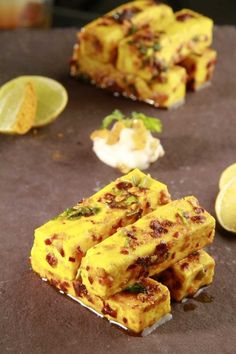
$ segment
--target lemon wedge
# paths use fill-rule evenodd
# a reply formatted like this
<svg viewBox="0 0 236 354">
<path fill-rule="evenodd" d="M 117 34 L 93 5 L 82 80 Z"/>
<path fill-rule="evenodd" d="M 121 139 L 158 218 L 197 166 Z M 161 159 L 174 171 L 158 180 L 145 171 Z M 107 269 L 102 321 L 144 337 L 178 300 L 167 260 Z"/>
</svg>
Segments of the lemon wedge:
<svg viewBox="0 0 236 354">
<path fill-rule="evenodd" d="M 0 88 L 0 98 L 2 91 L 4 94 L 9 93 L 15 88 L 21 87 L 26 83 L 30 82 L 34 88 L 37 98 L 37 107 L 35 120 L 32 127 L 40 127 L 46 125 L 50 123 L 57 118 L 59 114 L 63 111 L 68 101 L 68 95 L 66 90 L 63 85 L 56 81 L 50 78 L 42 76 L 31 76 L 21 76 L 14 79 L 8 82 Z"/>
<path fill-rule="evenodd" d="M 7 83 L 7 87 L 3 86 L 0 90 L 0 132 L 7 134 L 24 134 L 30 130 L 33 125 L 35 121 L 35 117 L 37 105 L 37 99 L 36 94 L 34 88 L 32 84 L 26 80 L 25 82 L 22 82 L 16 85 L 11 82 Z"/>
<path fill-rule="evenodd" d="M 215 207 L 216 214 L 219 222 L 222 227 L 228 231 L 235 233 L 236 233 L 236 177 L 232 179 L 222 188 L 222 189 L 219 193 L 216 200 Z"/>
<path fill-rule="evenodd" d="M 223 189 L 224 186 L 234 178 L 236 178 L 236 163 L 234 163 L 226 168 L 222 173 L 219 182 L 219 186 L 220 190 Z"/>
</svg>

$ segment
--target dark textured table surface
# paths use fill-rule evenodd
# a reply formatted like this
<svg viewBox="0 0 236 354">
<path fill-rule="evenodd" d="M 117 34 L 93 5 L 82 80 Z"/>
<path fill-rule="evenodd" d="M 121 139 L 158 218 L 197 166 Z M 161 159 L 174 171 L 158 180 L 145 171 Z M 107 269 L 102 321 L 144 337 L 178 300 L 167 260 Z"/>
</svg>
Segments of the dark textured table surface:
<svg viewBox="0 0 236 354">
<path fill-rule="evenodd" d="M 102 118 L 116 107 L 128 113 L 133 110 L 156 115 L 163 121 L 164 129 L 161 139 L 167 154 L 148 170 L 154 177 L 168 184 L 173 198 L 194 194 L 200 199 L 201 204 L 214 214 L 214 202 L 218 188 L 218 181 L 221 171 L 236 160 L 236 74 L 235 70 L 236 56 L 236 32 L 234 27 L 216 28 L 214 46 L 219 52 L 219 60 L 212 87 L 195 94 L 189 94 L 185 105 L 173 111 L 160 111 L 147 105 L 112 96 L 108 93 L 68 78 L 68 61 L 75 38 L 75 30 L 55 30 L 47 32 L 29 32 L 25 31 L 0 33 L 1 52 L 0 57 L 0 84 L 22 74 L 36 74 L 49 76 L 62 82 L 68 90 L 70 103 L 57 121 L 49 126 L 21 137 L 7 136 L 0 137 L 0 310 L 0 353 L 34 354 L 39 353 L 93 354 L 118 353 L 126 354 L 153 353 L 195 353 L 228 354 L 235 353 L 236 335 L 236 236 L 231 236 L 218 228 L 214 244 L 208 249 L 217 262 L 214 284 L 206 291 L 215 298 L 212 303 L 194 302 L 197 306 L 194 311 L 185 312 L 182 304 L 173 304 L 173 319 L 146 338 L 130 337 L 59 293 L 42 281 L 31 271 L 28 259 L 33 241 L 33 232 L 35 228 L 85 196 L 92 194 L 97 187 L 102 186 L 119 176 L 118 172 L 101 163 L 92 152 L 89 133 L 99 125 Z"/>
</svg>

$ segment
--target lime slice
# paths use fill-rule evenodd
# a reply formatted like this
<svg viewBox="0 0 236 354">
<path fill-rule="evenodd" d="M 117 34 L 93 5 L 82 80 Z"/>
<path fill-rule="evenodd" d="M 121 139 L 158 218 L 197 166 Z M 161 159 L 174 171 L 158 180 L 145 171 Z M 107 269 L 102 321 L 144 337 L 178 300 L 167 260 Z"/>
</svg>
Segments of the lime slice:
<svg viewBox="0 0 236 354">
<path fill-rule="evenodd" d="M 234 178 L 236 177 L 236 163 L 234 163 L 226 168 L 222 173 L 219 182 L 219 186 L 220 190 L 229 182 Z"/>
<path fill-rule="evenodd" d="M 219 222 L 223 228 L 231 232 L 232 232 L 236 233 L 236 177 L 231 180 L 231 181 L 227 183 L 219 193 L 216 200 L 215 207 L 216 214 Z"/>
<path fill-rule="evenodd" d="M 66 89 L 58 82 L 50 78 L 45 77 L 41 76 L 22 76 L 14 79 L 8 82 L 0 88 L 0 96 L 2 90 L 5 92 L 11 88 L 20 85 L 27 82 L 31 82 L 36 92 L 37 97 L 38 101 L 35 121 L 33 126 L 38 127 L 43 126 L 50 123 L 57 118 L 59 114 L 63 111 L 68 101 L 68 95 Z"/>
<path fill-rule="evenodd" d="M 7 134 L 24 134 L 30 130 L 33 125 L 35 120 L 35 116 L 37 105 L 37 99 L 36 94 L 34 88 L 30 82 L 26 81 L 16 85 L 9 83 L 7 88 L 3 86 L 0 90 L 0 132 Z"/>
</svg>

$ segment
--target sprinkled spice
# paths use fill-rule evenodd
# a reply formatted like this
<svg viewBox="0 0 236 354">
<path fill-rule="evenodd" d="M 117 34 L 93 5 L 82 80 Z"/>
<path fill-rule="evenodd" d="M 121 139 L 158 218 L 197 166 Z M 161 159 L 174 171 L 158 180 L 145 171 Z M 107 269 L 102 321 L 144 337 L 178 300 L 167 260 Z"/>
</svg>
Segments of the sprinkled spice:
<svg viewBox="0 0 236 354">
<path fill-rule="evenodd" d="M 195 215 L 197 216 L 192 216 L 191 219 L 193 222 L 198 223 L 204 223 L 204 222 L 206 219 L 206 217 L 202 215 Z"/>
<path fill-rule="evenodd" d="M 65 253 L 62 247 L 59 252 L 63 258 L 65 255 Z"/>
<path fill-rule="evenodd" d="M 189 267 L 189 263 L 187 262 L 183 262 L 185 263 L 181 264 L 180 268 L 183 270 L 187 270 Z"/>
<path fill-rule="evenodd" d="M 116 184 L 116 188 L 120 190 L 128 190 L 128 189 L 133 187 L 132 183 L 128 182 L 127 182 L 121 181 L 123 182 L 118 182 L 120 183 Z"/>
<path fill-rule="evenodd" d="M 116 318 L 117 316 L 117 311 L 112 309 L 109 304 L 104 304 L 102 311 L 103 314 L 106 315 L 110 315 L 112 317 Z"/>
<path fill-rule="evenodd" d="M 75 258 L 73 257 L 69 257 L 68 261 L 69 260 L 71 262 L 75 262 Z"/>
<path fill-rule="evenodd" d="M 49 239 L 45 239 L 44 243 L 47 245 L 51 245 L 52 243 L 53 242 Z"/>
<path fill-rule="evenodd" d="M 73 281 L 73 286 L 76 294 L 78 297 L 82 297 L 87 295 L 87 290 L 85 286 L 86 285 L 81 284 L 79 281 L 75 281 L 74 283 Z"/>
<path fill-rule="evenodd" d="M 46 260 L 49 264 L 51 267 L 56 267 L 58 262 L 57 258 L 51 253 L 48 253 L 46 256 Z"/>
</svg>

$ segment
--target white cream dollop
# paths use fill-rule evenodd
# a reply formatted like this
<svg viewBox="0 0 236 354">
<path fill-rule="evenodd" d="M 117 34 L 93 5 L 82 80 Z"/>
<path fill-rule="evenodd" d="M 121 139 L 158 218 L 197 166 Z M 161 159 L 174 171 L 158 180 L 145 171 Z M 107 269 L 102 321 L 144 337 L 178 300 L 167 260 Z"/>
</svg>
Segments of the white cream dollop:
<svg viewBox="0 0 236 354">
<path fill-rule="evenodd" d="M 112 167 L 122 169 L 126 171 L 136 168 L 143 170 L 147 169 L 149 165 L 164 155 L 164 150 L 161 144 L 159 139 L 154 138 L 148 130 L 147 134 L 147 138 L 146 143 L 143 149 L 136 149 L 133 137 L 134 131 L 132 128 L 125 128 L 121 130 L 119 139 L 116 143 L 111 145 L 106 143 L 106 138 L 100 137 L 96 137 L 94 140 L 93 149 L 98 158 L 106 164 Z"/>
</svg>

